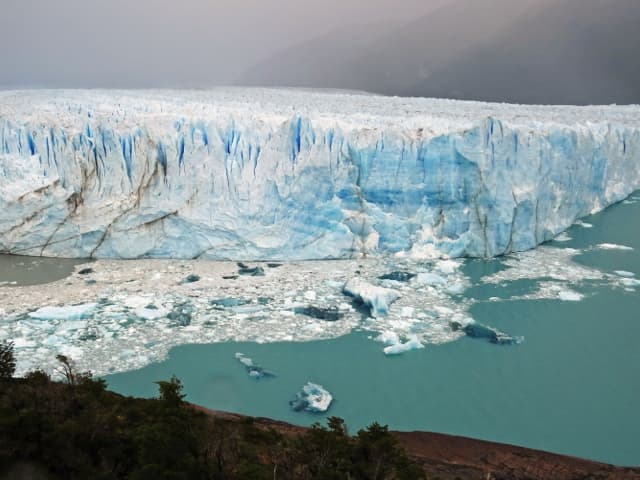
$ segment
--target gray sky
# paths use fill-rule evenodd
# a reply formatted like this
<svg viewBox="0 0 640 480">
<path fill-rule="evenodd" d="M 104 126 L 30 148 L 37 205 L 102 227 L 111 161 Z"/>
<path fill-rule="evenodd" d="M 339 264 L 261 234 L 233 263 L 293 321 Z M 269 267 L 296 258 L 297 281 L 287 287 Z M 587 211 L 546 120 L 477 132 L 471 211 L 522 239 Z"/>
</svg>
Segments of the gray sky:
<svg viewBox="0 0 640 480">
<path fill-rule="evenodd" d="M 640 0 L 165 0 L 0 0 L 0 87 L 202 87 L 218 85 L 250 85 L 356 89 L 392 95 L 427 96 L 528 103 L 640 103 Z"/>
<path fill-rule="evenodd" d="M 122 87 L 159 86 L 196 86 L 232 83 L 244 70 L 283 49 L 350 25 L 380 22 L 401 23 L 424 14 L 449 0 L 324 0 L 320 2 L 301 0 L 1 0 L 0 25 L 0 86 L 88 86 Z"/>
</svg>

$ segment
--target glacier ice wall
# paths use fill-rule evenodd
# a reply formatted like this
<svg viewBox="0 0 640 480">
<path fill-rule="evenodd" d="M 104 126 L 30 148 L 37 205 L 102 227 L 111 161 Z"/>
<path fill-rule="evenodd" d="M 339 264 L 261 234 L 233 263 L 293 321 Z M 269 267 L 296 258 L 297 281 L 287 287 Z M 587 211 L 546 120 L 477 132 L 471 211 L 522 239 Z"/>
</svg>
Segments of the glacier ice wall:
<svg viewBox="0 0 640 480">
<path fill-rule="evenodd" d="M 640 107 L 533 107 L 304 91 L 227 89 L 198 92 L 0 91 L 0 252 L 44 256 L 120 258 L 157 257 L 227 259 L 317 259 L 354 257 L 367 254 L 490 256 L 529 249 L 563 231 L 577 219 L 621 200 L 640 187 Z"/>
</svg>

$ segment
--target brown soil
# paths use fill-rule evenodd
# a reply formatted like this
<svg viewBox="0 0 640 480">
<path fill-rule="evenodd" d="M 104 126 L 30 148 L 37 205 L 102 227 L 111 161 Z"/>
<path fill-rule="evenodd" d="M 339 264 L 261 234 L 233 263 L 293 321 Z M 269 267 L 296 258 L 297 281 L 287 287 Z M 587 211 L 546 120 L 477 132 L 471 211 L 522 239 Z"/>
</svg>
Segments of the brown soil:
<svg viewBox="0 0 640 480">
<path fill-rule="evenodd" d="M 514 446 L 442 434 L 425 432 L 394 432 L 398 439 L 405 448 L 412 459 L 421 464 L 429 476 L 450 480 L 457 479 L 500 480 L 580 480 L 585 479 L 610 480 L 640 480 L 640 468 L 625 468 L 572 457 Z M 284 434 L 295 435 L 304 432 L 307 428 L 265 418 L 254 418 L 255 425 L 274 429 Z M 242 415 L 211 410 L 198 406 L 194 407 L 213 416 L 231 419 L 244 419 Z"/>
</svg>

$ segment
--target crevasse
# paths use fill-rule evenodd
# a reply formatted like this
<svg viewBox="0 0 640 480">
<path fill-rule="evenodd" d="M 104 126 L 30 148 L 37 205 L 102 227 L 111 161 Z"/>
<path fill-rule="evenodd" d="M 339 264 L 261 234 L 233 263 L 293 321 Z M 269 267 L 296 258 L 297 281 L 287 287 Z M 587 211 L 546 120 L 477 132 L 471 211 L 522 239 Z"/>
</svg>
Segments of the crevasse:
<svg viewBox="0 0 640 480">
<path fill-rule="evenodd" d="M 420 99 L 404 99 L 342 93 L 228 89 L 199 92 L 162 92 L 46 91 L 0 92 L 0 252 L 44 256 L 123 258 L 145 257 L 274 260 L 343 258 L 367 255 L 395 254 L 420 257 L 437 255 L 487 257 L 529 249 L 557 235 L 577 219 L 625 198 L 640 186 L 640 107 L 531 107 Z"/>
</svg>

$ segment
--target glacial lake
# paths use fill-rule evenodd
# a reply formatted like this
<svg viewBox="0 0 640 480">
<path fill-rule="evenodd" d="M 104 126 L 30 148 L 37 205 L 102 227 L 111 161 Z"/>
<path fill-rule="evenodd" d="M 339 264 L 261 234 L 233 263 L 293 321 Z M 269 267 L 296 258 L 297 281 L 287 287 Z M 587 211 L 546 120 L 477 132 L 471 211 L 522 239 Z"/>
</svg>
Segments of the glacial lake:
<svg viewBox="0 0 640 480">
<path fill-rule="evenodd" d="M 632 289 L 624 290 L 586 284 L 576 288 L 584 297 L 579 302 L 550 299 L 487 301 L 492 297 L 521 296 L 534 289 L 536 280 L 524 279 L 493 285 L 472 286 L 465 294 L 481 300 L 469 310 L 475 320 L 526 338 L 522 344 L 503 346 L 466 338 L 393 357 L 384 356 L 379 343 L 372 341 L 366 333 L 354 333 L 332 340 L 303 343 L 234 343 L 180 346 L 171 350 L 168 360 L 134 371 L 105 377 L 111 388 L 124 394 L 151 397 L 158 391 L 152 382 L 175 375 L 183 381 L 188 400 L 210 408 L 278 419 L 304 426 L 323 421 L 328 416 L 344 417 L 352 433 L 376 420 L 397 430 L 423 430 L 447 433 L 519 445 L 622 465 L 640 465 L 640 347 L 640 294 Z M 574 225 L 567 233 L 571 239 L 554 245 L 583 250 L 574 261 L 609 273 L 621 270 L 640 276 L 640 203 L 630 200 L 584 220 L 587 226 Z M 321 384 L 335 396 L 327 415 L 293 412 L 287 402 L 308 381 Z M 464 269 L 474 282 L 503 268 L 501 259 L 489 261 L 467 260 Z M 259 380 L 252 379 L 233 356 L 237 352 L 244 353 L 278 376 Z M 593 248 L 602 244 L 625 245 L 635 250 Z"/>
<path fill-rule="evenodd" d="M 466 260 L 460 269 L 467 280 L 467 289 L 454 301 L 469 305 L 468 313 L 476 322 L 525 340 L 518 345 L 496 345 L 481 339 L 466 337 L 393 356 L 383 354 L 384 345 L 372 338 L 378 335 L 362 329 L 347 329 L 345 335 L 331 333 L 332 339 L 303 342 L 279 341 L 273 343 L 237 342 L 180 345 L 170 350 L 167 359 L 129 371 L 105 376 L 110 388 L 123 394 L 148 397 L 157 396 L 157 386 L 152 382 L 176 375 L 183 382 L 188 401 L 211 408 L 273 418 L 307 426 L 331 416 L 344 417 L 352 433 L 376 420 L 394 429 L 435 431 L 519 445 L 623 465 L 640 465 L 640 348 L 640 298 L 637 279 L 640 275 L 640 198 L 634 197 L 586 219 L 537 252 L 524 255 L 516 268 L 508 257 L 491 260 Z M 6 295 L 17 293 L 21 286 L 53 281 L 70 274 L 78 262 L 0 256 L 0 278 Z M 326 415 L 292 411 L 288 402 L 309 381 L 323 385 L 335 398 Z M 23 360 L 40 351 L 38 339 L 76 338 L 74 331 L 53 322 L 50 330 L 34 341 L 26 338 L 36 330 L 27 330 L 18 350 Z M 234 354 L 241 352 L 277 376 L 258 380 L 251 378 Z M 579 278 L 581 265 L 604 275 L 600 279 Z M 64 282 L 60 288 L 77 288 L 90 282 L 83 277 L 74 284 Z M 569 288 L 561 289 L 547 278 L 557 274 Z M 5 327 L 5 336 L 15 334 L 14 327 Z M 564 258 L 574 248 L 570 265 Z M 34 326 L 37 320 L 17 321 Z M 61 348 L 52 341 L 47 348 Z"/>
</svg>

